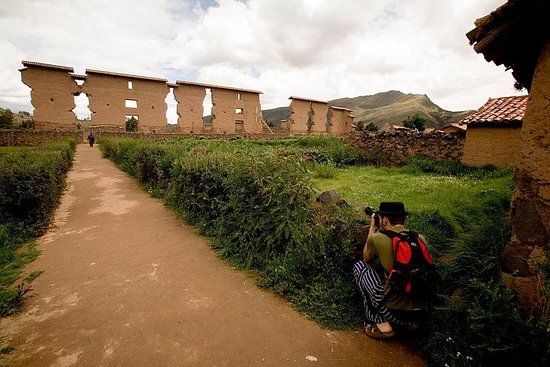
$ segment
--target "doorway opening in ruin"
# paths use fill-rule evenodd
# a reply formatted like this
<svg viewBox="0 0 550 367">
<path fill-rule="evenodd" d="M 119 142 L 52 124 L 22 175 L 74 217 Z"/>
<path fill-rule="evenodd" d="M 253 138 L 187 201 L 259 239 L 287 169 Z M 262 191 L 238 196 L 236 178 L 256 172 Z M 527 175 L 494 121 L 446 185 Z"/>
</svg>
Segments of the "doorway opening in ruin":
<svg viewBox="0 0 550 367">
<path fill-rule="evenodd" d="M 91 126 L 92 111 L 89 108 L 89 98 L 87 94 L 82 92 L 74 93 L 75 108 L 71 111 L 75 114 L 77 126 L 83 128 L 87 128 Z"/>
<path fill-rule="evenodd" d="M 212 124 L 213 115 L 212 112 L 213 107 L 212 96 L 212 92 L 210 88 L 206 88 L 205 90 L 206 94 L 204 99 L 203 102 L 203 123 L 208 125 Z"/>
<path fill-rule="evenodd" d="M 170 88 L 165 100 L 167 107 L 166 116 L 167 124 L 172 125 L 176 125 L 179 121 L 178 122 L 179 117 L 177 113 L 177 106 L 178 102 L 175 98 L 174 92 L 174 88 Z"/>
</svg>

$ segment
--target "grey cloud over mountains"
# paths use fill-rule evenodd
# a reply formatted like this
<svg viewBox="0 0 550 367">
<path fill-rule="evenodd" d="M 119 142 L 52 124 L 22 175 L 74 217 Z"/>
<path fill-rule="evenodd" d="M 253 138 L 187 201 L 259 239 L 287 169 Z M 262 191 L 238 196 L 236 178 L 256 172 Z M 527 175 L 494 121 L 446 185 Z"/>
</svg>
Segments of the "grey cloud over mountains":
<svg viewBox="0 0 550 367">
<path fill-rule="evenodd" d="M 163 77 L 172 80 L 181 79 L 263 90 L 262 104 L 265 109 L 288 104 L 289 95 L 298 95 L 325 100 L 369 94 L 395 89 L 408 93 L 425 93 L 441 107 L 451 110 L 474 109 L 482 105 L 488 98 L 516 94 L 511 75 L 502 68 L 488 63 L 468 45 L 465 33 L 474 27 L 474 21 L 502 4 L 505 0 L 467 0 L 459 1 L 419 0 L 338 1 L 330 0 L 251 0 L 247 1 L 107 0 L 3 0 L 0 12 L 0 47 L 4 54 L 0 59 L 0 106 L 31 111 L 29 89 L 22 84 L 18 70 L 23 59 L 70 66 L 81 72 L 87 68 Z"/>
</svg>

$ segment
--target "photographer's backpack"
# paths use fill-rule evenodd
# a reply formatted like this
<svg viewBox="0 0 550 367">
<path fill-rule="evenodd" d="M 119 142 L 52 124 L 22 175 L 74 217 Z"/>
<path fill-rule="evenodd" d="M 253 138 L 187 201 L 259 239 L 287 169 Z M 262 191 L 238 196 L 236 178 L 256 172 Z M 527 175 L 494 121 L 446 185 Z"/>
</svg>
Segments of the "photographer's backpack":
<svg viewBox="0 0 550 367">
<path fill-rule="evenodd" d="M 380 232 L 391 238 L 394 256 L 394 262 L 387 277 L 386 286 L 387 290 L 383 300 L 384 300 L 393 293 L 397 293 L 401 297 L 417 299 L 422 299 L 431 302 L 435 300 L 438 290 L 441 285 L 441 278 L 436 270 L 431 256 L 425 244 L 415 231 L 404 231 L 399 233 L 392 231 L 381 230 Z"/>
</svg>

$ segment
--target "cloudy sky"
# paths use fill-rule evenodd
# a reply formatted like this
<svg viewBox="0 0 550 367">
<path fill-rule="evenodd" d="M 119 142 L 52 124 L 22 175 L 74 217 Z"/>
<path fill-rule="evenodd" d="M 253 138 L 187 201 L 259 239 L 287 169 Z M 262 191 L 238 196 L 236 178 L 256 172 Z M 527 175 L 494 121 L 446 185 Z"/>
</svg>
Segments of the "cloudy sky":
<svg viewBox="0 0 550 367">
<path fill-rule="evenodd" d="M 263 109 L 289 105 L 288 97 L 292 95 L 324 100 L 365 95 L 391 90 L 428 95 L 440 107 L 453 111 L 479 108 L 490 97 L 515 95 L 511 73 L 486 61 L 469 46 L 465 33 L 474 28 L 474 21 L 502 5 L 504 0 L 151 0 L 0 0 L 0 107 L 31 111 L 30 90 L 20 80 L 21 59 L 74 67 L 76 72 L 83 73 L 85 68 L 161 77 L 170 81 L 185 80 L 260 90 Z"/>
</svg>

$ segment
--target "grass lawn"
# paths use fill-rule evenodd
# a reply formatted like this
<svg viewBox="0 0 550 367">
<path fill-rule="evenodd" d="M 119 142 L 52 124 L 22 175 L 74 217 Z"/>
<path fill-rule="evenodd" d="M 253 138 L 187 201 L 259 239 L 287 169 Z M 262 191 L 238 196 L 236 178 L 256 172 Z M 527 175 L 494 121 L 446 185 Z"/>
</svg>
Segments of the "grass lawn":
<svg viewBox="0 0 550 367">
<path fill-rule="evenodd" d="M 437 210 L 446 217 L 456 218 L 472 212 L 479 200 L 480 195 L 492 193 L 502 196 L 511 197 L 513 186 L 513 176 L 511 170 L 497 170 L 489 173 L 480 178 L 475 175 L 452 176 L 421 172 L 408 167 L 398 168 L 378 168 L 371 166 L 351 166 L 351 167 L 335 169 L 335 175 L 331 178 L 312 177 L 315 186 L 321 192 L 327 190 L 334 190 L 352 205 L 359 206 L 371 205 L 377 208 L 382 201 L 402 201 L 409 212 L 416 212 L 428 210 Z"/>
</svg>

